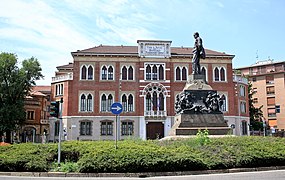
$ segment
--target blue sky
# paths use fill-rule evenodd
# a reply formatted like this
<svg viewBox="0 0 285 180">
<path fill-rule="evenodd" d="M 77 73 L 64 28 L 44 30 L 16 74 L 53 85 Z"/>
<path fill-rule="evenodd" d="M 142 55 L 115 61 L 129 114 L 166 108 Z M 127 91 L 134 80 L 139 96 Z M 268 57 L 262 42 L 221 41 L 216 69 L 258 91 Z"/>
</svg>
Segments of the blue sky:
<svg viewBox="0 0 285 180">
<path fill-rule="evenodd" d="M 99 45 L 136 45 L 138 39 L 172 40 L 172 46 L 193 47 L 193 32 L 198 31 L 203 40 L 205 48 L 235 55 L 233 62 L 233 67 L 249 66 L 259 60 L 275 59 L 273 61 L 285 61 L 285 0 L 279 0 L 44 0 L 2 0 L 0 8 L 0 52 L 7 52 L 16 53 L 20 61 L 35 56 L 40 62 L 46 79 L 36 82 L 40 85 L 49 85 L 57 66 L 72 62 L 71 52 Z"/>
</svg>

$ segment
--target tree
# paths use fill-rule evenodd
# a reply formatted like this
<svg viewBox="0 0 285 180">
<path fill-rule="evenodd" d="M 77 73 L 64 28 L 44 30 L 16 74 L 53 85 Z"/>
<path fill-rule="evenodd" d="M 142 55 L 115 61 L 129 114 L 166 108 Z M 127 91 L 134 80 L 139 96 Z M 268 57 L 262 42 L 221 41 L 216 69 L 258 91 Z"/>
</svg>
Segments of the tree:
<svg viewBox="0 0 285 180">
<path fill-rule="evenodd" d="M 261 110 L 263 106 L 262 105 L 259 107 L 255 107 L 253 104 L 253 96 L 255 93 L 252 89 L 252 85 L 249 81 L 248 87 L 248 91 L 249 107 L 250 122 L 252 130 L 262 130 L 263 128 L 263 121 L 262 123 L 263 114 L 262 110 Z"/>
<path fill-rule="evenodd" d="M 37 59 L 33 57 L 22 61 L 21 68 L 18 67 L 17 57 L 15 54 L 2 52 L 0 55 L 0 117 L 0 135 L 3 135 L 4 132 L 6 132 L 6 141 L 11 143 L 11 132 L 17 129 L 25 122 L 26 116 L 25 110 L 24 106 L 25 98 L 29 93 L 36 80 L 43 78 L 43 75 L 41 74 L 41 70 L 40 64 Z"/>
</svg>

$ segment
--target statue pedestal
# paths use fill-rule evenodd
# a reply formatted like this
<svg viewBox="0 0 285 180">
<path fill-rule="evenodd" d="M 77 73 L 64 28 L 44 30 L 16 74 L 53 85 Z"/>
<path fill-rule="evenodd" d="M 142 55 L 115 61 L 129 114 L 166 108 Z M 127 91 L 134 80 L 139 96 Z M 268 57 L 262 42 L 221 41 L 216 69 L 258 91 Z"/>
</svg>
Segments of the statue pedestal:
<svg viewBox="0 0 285 180">
<path fill-rule="evenodd" d="M 175 117 L 175 122 L 169 134 L 170 136 L 183 135 L 196 135 L 199 129 L 201 130 L 208 129 L 210 135 L 225 135 L 229 133 L 230 128 L 227 123 L 224 119 L 223 113 L 220 111 L 220 107 L 223 101 L 218 95 L 216 90 L 213 90 L 211 86 L 207 84 L 206 80 L 204 75 L 198 75 L 194 74 L 189 76 L 188 80 L 189 79 L 179 97 L 175 103 L 175 109 L 177 113 Z"/>
</svg>

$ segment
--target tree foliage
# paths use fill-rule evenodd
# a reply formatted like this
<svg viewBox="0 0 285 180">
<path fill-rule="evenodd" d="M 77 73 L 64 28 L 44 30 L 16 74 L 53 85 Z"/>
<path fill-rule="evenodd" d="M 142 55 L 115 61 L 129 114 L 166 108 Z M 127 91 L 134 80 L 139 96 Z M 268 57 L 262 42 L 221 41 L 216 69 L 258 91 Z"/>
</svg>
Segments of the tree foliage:
<svg viewBox="0 0 285 180">
<path fill-rule="evenodd" d="M 255 107 L 253 103 L 253 96 L 255 93 L 252 89 L 252 85 L 249 81 L 248 90 L 249 107 L 250 123 L 253 131 L 254 130 L 259 130 L 263 129 L 263 124 L 262 120 L 263 116 L 262 107 L 263 107 L 262 105 L 259 107 Z"/>
<path fill-rule="evenodd" d="M 23 60 L 20 68 L 18 65 L 18 59 L 15 54 L 3 52 L 4 53 L 0 53 L 0 132 L 10 132 L 16 129 L 24 122 L 26 118 L 24 106 L 24 102 L 25 98 L 29 93 L 36 80 L 43 78 L 43 75 L 41 74 L 41 70 L 40 64 L 36 58 L 32 57 L 33 58 Z"/>
</svg>

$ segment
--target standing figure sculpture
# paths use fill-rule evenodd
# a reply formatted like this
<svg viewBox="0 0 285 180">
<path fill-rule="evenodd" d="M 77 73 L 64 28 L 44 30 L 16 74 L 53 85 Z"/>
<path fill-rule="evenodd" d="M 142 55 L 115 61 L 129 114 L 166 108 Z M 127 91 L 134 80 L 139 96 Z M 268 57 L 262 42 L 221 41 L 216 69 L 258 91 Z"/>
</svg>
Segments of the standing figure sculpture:
<svg viewBox="0 0 285 180">
<path fill-rule="evenodd" d="M 194 36 L 195 40 L 193 51 L 192 68 L 192 74 L 201 74 L 200 69 L 200 58 L 205 59 L 206 56 L 205 51 L 203 47 L 202 40 L 199 36 L 199 33 L 197 32 L 195 32 L 193 36 Z"/>
</svg>

